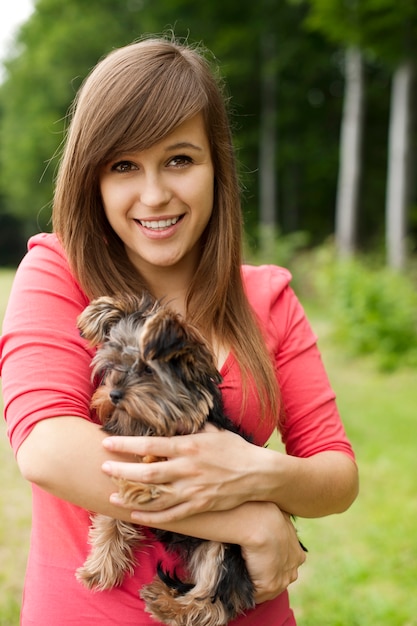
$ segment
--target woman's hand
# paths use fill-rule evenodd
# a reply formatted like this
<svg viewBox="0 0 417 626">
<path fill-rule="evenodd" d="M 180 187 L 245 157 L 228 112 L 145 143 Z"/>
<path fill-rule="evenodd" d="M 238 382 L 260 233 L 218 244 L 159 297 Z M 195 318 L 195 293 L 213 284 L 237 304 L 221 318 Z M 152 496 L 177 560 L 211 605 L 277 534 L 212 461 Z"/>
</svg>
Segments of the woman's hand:
<svg viewBox="0 0 417 626">
<path fill-rule="evenodd" d="M 239 544 L 256 589 L 256 602 L 260 603 L 276 597 L 298 578 L 298 568 L 304 563 L 306 556 L 299 543 L 295 529 L 288 514 L 284 513 L 272 502 L 249 502 L 251 494 L 241 488 L 241 484 L 251 465 L 250 456 L 252 445 L 236 435 L 210 427 L 205 433 L 168 438 L 146 437 L 116 437 L 105 440 L 104 444 L 107 449 L 132 455 L 166 457 L 166 461 L 147 463 L 137 463 L 114 462 L 104 464 L 105 471 L 112 476 L 146 484 L 167 485 L 169 491 L 147 505 L 126 505 L 116 493 L 111 496 L 112 503 L 131 510 L 131 518 L 135 523 L 204 538 L 210 540 Z M 234 486 L 239 486 L 237 495 L 233 493 Z"/>
<path fill-rule="evenodd" d="M 298 578 L 298 568 L 304 563 L 306 556 L 300 545 L 295 529 L 288 514 L 282 512 L 275 504 L 268 502 L 249 502 L 231 510 L 201 514 L 170 524 L 157 524 L 157 528 L 168 530 L 209 540 L 240 545 L 250 575 L 255 587 L 255 602 L 260 603 L 272 599 L 281 593 Z M 132 518 L 136 523 L 153 526 L 152 518 L 154 514 L 146 512 L 132 512 Z"/>
<path fill-rule="evenodd" d="M 245 559 L 251 577 L 256 589 L 256 595 L 255 599 L 257 603 L 272 599 L 281 593 L 298 578 L 298 569 L 306 559 L 306 555 L 301 547 L 293 524 L 289 515 L 280 511 L 277 506 L 271 503 L 249 503 L 249 506 L 263 507 L 258 514 L 257 531 L 252 532 L 246 543 L 242 544 L 242 553 Z"/>
<path fill-rule="evenodd" d="M 138 524 L 202 538 L 208 540 L 239 544 L 256 590 L 255 599 L 257 603 L 272 599 L 281 593 L 298 578 L 298 568 L 304 563 L 306 556 L 299 543 L 295 529 L 288 514 L 281 512 L 277 506 L 270 502 L 247 502 L 229 510 L 202 513 L 187 517 L 178 517 L 178 507 L 174 506 L 161 511 L 151 511 L 144 507 L 126 506 L 115 493 L 111 499 L 112 503 L 131 510 L 131 520 Z M 123 474 L 130 477 L 134 476 L 134 470 L 132 474 Z"/>
<path fill-rule="evenodd" d="M 168 488 L 158 498 L 136 508 L 153 514 L 153 523 L 166 523 L 186 518 L 203 512 L 229 510 L 253 498 L 255 478 L 250 457 L 262 450 L 235 434 L 228 431 L 220 431 L 209 424 L 203 433 L 168 438 L 158 437 L 114 437 L 104 440 L 104 446 L 109 450 L 142 458 L 147 456 L 167 459 L 159 462 L 145 463 L 108 462 L 103 465 L 103 471 L 114 477 L 151 485 L 163 485 Z M 115 494 L 112 500 L 113 504 L 122 504 Z"/>
</svg>

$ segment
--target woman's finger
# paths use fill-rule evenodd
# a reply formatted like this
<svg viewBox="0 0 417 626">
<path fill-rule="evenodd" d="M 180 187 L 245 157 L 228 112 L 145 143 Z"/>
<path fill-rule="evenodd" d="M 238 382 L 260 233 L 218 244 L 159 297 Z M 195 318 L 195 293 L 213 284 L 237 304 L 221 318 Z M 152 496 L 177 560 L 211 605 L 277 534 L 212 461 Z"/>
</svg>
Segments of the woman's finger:
<svg viewBox="0 0 417 626">
<path fill-rule="evenodd" d="M 162 484 L 174 481 L 176 477 L 175 470 L 170 462 L 170 469 L 163 465 L 167 462 L 162 460 L 158 462 L 147 463 L 139 462 L 131 463 L 111 461 L 105 461 L 102 465 L 102 469 L 106 474 L 115 478 L 122 478 L 130 481 L 134 481 L 144 483 Z"/>
<path fill-rule="evenodd" d="M 131 518 L 134 523 L 155 528 L 159 527 L 163 528 L 167 525 L 184 519 L 190 517 L 190 508 L 188 503 L 185 502 L 160 511 L 140 510 L 137 509 L 131 512 Z"/>
<path fill-rule="evenodd" d="M 140 457 L 154 456 L 163 458 L 173 456 L 175 448 L 170 437 L 138 437 L 118 436 L 105 438 L 102 443 L 105 448 L 110 451 L 136 455 Z"/>
</svg>

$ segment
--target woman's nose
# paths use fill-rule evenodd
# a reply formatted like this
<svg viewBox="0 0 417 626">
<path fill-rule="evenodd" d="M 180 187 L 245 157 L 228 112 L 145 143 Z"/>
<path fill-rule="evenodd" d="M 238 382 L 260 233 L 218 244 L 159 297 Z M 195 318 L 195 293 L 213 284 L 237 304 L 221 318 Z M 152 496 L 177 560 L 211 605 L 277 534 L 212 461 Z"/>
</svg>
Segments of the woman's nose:
<svg viewBox="0 0 417 626">
<path fill-rule="evenodd" d="M 151 207 L 157 207 L 168 203 L 171 197 L 171 193 L 162 175 L 147 175 L 149 176 L 144 176 L 141 182 L 140 197 L 141 204 Z"/>
</svg>

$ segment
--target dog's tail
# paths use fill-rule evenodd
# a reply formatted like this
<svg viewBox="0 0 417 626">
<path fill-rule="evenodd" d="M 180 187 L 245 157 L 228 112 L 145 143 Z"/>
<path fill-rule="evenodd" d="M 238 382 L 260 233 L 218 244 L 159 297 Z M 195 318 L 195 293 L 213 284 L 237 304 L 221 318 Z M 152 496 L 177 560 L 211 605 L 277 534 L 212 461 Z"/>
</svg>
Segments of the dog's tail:
<svg viewBox="0 0 417 626">
<path fill-rule="evenodd" d="M 178 576 L 176 570 L 171 574 L 164 570 L 162 566 L 162 562 L 158 562 L 157 567 L 157 572 L 158 576 L 165 585 L 171 589 L 176 592 L 176 595 L 184 595 L 190 591 L 194 586 L 193 584 L 182 581 Z"/>
</svg>

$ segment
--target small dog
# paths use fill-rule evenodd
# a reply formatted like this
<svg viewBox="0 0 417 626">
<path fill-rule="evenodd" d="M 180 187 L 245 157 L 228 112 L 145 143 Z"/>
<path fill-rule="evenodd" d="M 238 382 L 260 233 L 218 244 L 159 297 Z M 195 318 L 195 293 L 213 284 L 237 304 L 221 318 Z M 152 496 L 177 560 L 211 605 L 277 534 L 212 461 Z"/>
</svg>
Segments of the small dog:
<svg viewBox="0 0 417 626">
<path fill-rule="evenodd" d="M 218 385 L 221 380 L 210 351 L 198 331 L 169 309 L 154 302 L 149 295 L 141 297 L 102 297 L 93 301 L 78 318 L 78 326 L 83 337 L 98 349 L 93 361 L 93 375 L 102 379 L 90 403 L 101 421 L 103 430 L 111 435 L 160 436 L 184 435 L 199 432 L 208 421 L 221 429 L 233 430 L 248 439 L 224 414 Z M 255 590 L 238 545 L 207 541 L 164 531 L 153 530 L 154 535 L 170 550 L 180 555 L 188 573 L 186 581 L 164 571 L 160 563 L 153 582 L 142 588 L 140 595 L 145 602 L 147 611 L 156 619 L 172 626 L 223 626 L 240 614 L 255 606 L 254 597 Z M 77 570 L 76 577 L 88 588 L 102 590 L 121 584 L 126 573 L 132 573 L 135 565 L 134 553 L 143 538 L 139 526 L 96 514 L 88 537 L 93 548 L 83 566 Z M 157 498 L 169 488 L 162 485 L 154 485 L 118 480 L 120 496 L 129 504 L 142 504 Z M 158 458 L 141 458 L 142 462 L 164 461 Z"/>
</svg>

